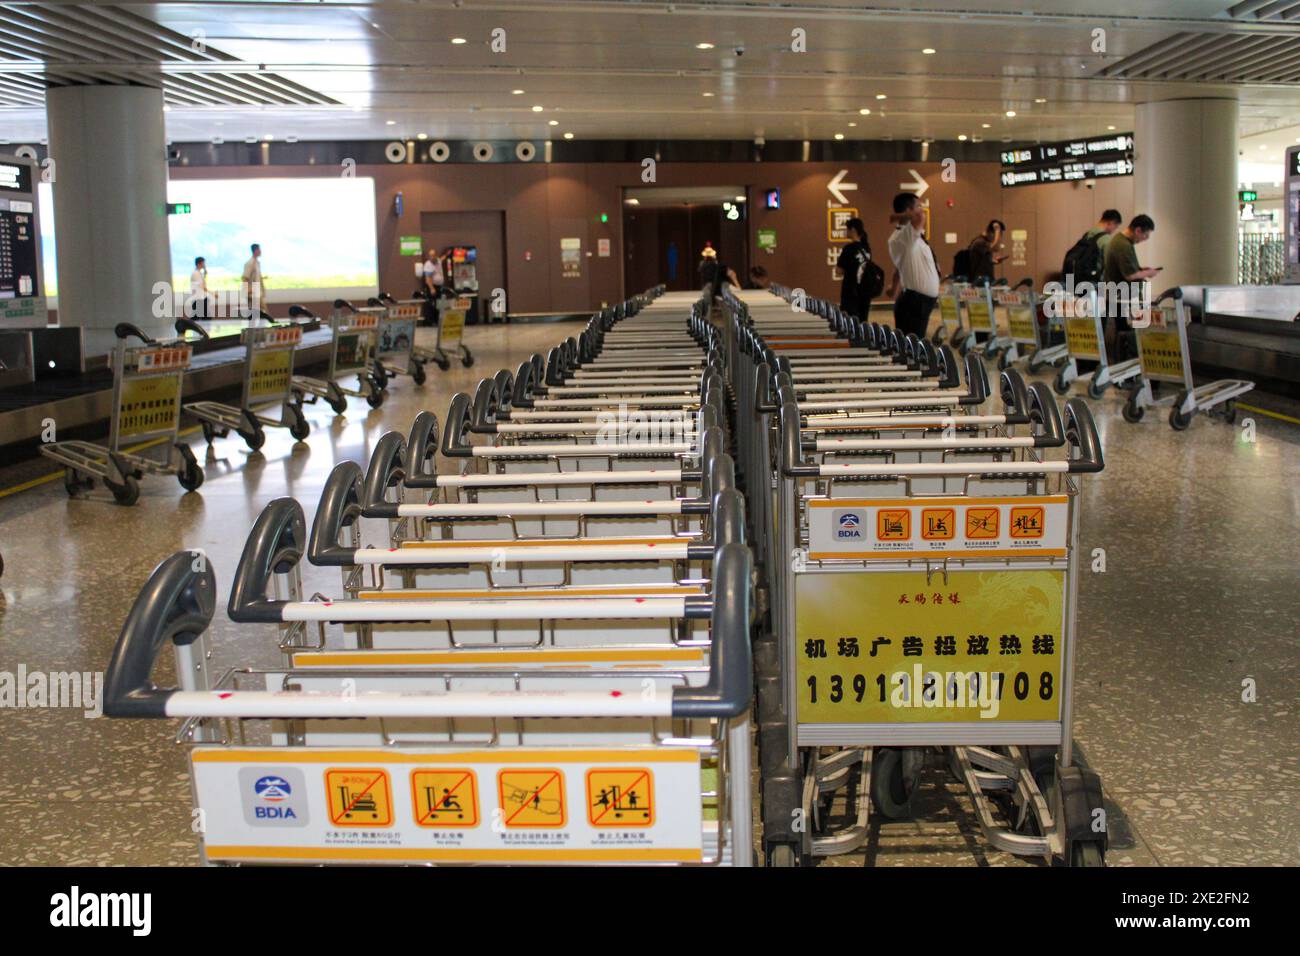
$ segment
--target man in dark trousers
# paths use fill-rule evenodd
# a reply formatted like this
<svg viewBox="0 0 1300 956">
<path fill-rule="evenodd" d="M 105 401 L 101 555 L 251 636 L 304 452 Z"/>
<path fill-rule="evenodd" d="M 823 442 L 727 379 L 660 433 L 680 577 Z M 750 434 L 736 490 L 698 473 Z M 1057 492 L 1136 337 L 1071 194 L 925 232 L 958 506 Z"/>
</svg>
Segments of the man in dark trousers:
<svg viewBox="0 0 1300 956">
<path fill-rule="evenodd" d="M 939 295 L 940 278 L 933 252 L 924 235 L 925 212 L 914 194 L 902 191 L 894 197 L 890 220 L 896 228 L 888 243 L 890 256 L 895 268 L 889 287 L 889 294 L 895 298 L 894 313 L 895 325 L 901 333 L 924 337 L 932 311 Z"/>
</svg>

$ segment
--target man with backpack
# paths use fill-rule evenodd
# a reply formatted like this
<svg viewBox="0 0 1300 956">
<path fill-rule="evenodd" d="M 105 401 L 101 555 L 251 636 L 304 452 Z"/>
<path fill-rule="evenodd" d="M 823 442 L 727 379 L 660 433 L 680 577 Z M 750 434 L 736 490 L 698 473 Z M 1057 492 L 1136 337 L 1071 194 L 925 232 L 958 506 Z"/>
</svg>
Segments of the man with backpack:
<svg viewBox="0 0 1300 956">
<path fill-rule="evenodd" d="M 841 297 L 841 310 L 864 320 L 868 319 L 872 300 L 882 292 L 884 287 L 884 272 L 872 260 L 870 245 L 863 221 L 855 217 L 846 222 L 846 230 L 851 240 L 842 250 L 837 262 L 837 267 L 842 274 Z"/>
<path fill-rule="evenodd" d="M 1075 287 L 1082 282 L 1099 283 L 1103 277 L 1106 247 L 1111 237 L 1124 223 L 1121 215 L 1116 209 L 1107 209 L 1096 224 L 1085 233 L 1066 253 L 1062 270 L 1067 285 L 1072 275 Z"/>
<path fill-rule="evenodd" d="M 979 284 L 983 282 L 991 285 L 994 280 L 996 267 L 1008 258 L 1007 254 L 999 252 L 1006 229 L 1005 223 L 995 218 L 988 224 L 984 233 L 974 239 L 967 249 L 968 257 L 965 271 L 953 274 L 964 275 L 973 283 Z"/>
</svg>

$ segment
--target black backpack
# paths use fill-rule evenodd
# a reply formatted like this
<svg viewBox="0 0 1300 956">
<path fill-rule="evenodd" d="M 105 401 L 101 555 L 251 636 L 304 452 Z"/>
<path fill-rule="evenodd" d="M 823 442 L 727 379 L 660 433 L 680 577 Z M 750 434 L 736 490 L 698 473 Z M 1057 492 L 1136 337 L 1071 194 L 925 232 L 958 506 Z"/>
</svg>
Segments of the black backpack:
<svg viewBox="0 0 1300 956">
<path fill-rule="evenodd" d="M 885 274 L 882 268 L 868 257 L 859 268 L 857 282 L 863 302 L 869 303 L 883 293 L 885 285 Z"/>
<path fill-rule="evenodd" d="M 971 248 L 976 240 L 973 238 L 966 248 L 956 253 L 954 257 L 952 275 L 968 279 L 971 277 L 972 264 L 971 253 Z"/>
<path fill-rule="evenodd" d="M 1062 273 L 1066 276 L 1073 275 L 1076 284 L 1083 282 L 1096 283 L 1102 278 L 1104 267 L 1104 256 L 1098 240 L 1100 236 L 1090 236 L 1085 233 L 1067 252 L 1064 259 Z"/>
</svg>

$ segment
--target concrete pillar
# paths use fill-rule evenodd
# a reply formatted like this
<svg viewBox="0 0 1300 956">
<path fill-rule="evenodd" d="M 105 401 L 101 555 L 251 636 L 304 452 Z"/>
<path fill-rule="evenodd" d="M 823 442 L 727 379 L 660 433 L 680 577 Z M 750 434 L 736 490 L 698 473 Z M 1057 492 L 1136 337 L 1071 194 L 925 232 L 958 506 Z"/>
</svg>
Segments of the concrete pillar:
<svg viewBox="0 0 1300 956">
<path fill-rule="evenodd" d="M 1134 189 L 1135 207 L 1127 217 L 1142 213 L 1152 216 L 1157 228 L 1149 242 L 1137 247 L 1142 266 L 1163 266 L 1165 271 L 1153 281 L 1157 293 L 1177 284 L 1236 284 L 1238 209 L 1237 200 L 1238 104 L 1235 99 L 1179 99 L 1139 104 L 1136 109 Z"/>
<path fill-rule="evenodd" d="M 162 90 L 154 88 L 103 85 L 58 87 L 46 90 L 49 154 L 54 161 L 53 191 L 55 214 L 59 321 L 62 326 L 82 326 L 87 357 L 108 353 L 115 341 L 111 331 L 117 323 L 128 320 L 154 336 L 173 334 L 171 320 L 154 317 L 155 283 L 172 281 L 167 214 L 167 171 Z"/>
</svg>

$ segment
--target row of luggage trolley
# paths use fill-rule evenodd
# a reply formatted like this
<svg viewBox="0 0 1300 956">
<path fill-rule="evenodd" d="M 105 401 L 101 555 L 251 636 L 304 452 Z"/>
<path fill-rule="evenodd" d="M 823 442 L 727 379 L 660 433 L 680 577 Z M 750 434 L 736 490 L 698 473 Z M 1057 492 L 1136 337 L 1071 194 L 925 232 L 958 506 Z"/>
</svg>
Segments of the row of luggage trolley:
<svg viewBox="0 0 1300 956">
<path fill-rule="evenodd" d="M 440 421 L 430 410 L 377 442 L 367 466 L 344 461 L 328 477 L 310 525 L 297 500 L 274 499 L 256 520 L 233 575 L 227 609 L 231 622 L 277 634 L 283 661 L 273 668 L 213 668 L 208 634 L 218 595 L 216 572 L 203 554 L 184 550 L 161 562 L 141 592 L 119 636 L 106 676 L 105 711 L 111 717 L 172 718 L 188 756 L 206 863 L 654 863 L 750 865 L 753 858 L 750 712 L 753 686 L 750 646 L 752 563 L 732 456 L 722 338 L 707 319 L 708 301 L 659 288 L 597 315 L 580 334 L 453 397 Z M 157 688 L 149 675 L 167 643 L 175 657 L 175 685 Z M 337 573 L 334 585 L 306 585 Z"/>
<path fill-rule="evenodd" d="M 973 283 L 949 276 L 942 284 L 937 304 L 939 324 L 931 340 L 936 344 L 947 341 L 962 356 L 971 350 L 997 361 L 999 371 L 1019 366 L 1031 372 L 1054 367 L 1052 387 L 1060 397 L 1071 394 L 1075 382 L 1082 382 L 1089 399 L 1100 399 L 1110 387 L 1127 392 L 1122 415 L 1129 424 L 1141 421 L 1147 408 L 1168 407 L 1168 422 L 1175 431 L 1185 430 L 1199 411 L 1232 423 L 1236 416 L 1236 400 L 1255 386 L 1251 381 L 1232 379 L 1211 380 L 1198 385 L 1193 376 L 1188 330 L 1191 319 L 1178 286 L 1152 297 L 1145 288 L 1134 301 L 1106 301 L 1107 290 L 1086 283 L 1078 291 L 1057 288 L 1038 293 L 1029 278 L 1012 287 L 1004 281 Z M 1121 311 L 1130 318 L 1137 356 L 1114 362 L 1108 353 L 1104 315 Z M 1163 397 L 1156 394 L 1163 385 L 1168 387 Z M 1091 370 L 1085 373 L 1080 365 L 1085 362 Z"/>
<path fill-rule="evenodd" d="M 1015 367 L 1003 369 L 992 390 L 979 349 L 960 359 L 950 345 L 909 339 L 895 330 L 857 320 L 816 299 L 793 309 L 786 289 L 731 293 L 725 296 L 727 363 L 735 389 L 737 462 L 748 502 L 762 614 L 754 638 L 763 851 L 771 865 L 803 864 L 863 848 L 873 812 L 895 820 L 913 815 L 927 767 L 947 774 L 966 791 L 988 843 L 1008 853 L 1075 865 L 1102 865 L 1108 840 L 1100 779 L 1074 760 L 1071 734 L 1074 679 L 1081 481 L 1103 469 L 1102 450 L 1088 405 L 1074 397 L 1061 409 L 1044 383 L 1027 384 Z"/>
<path fill-rule="evenodd" d="M 253 452 L 264 446 L 268 428 L 285 429 L 299 442 L 311 434 L 303 404 L 327 403 L 336 414 L 345 414 L 349 397 L 363 398 L 372 409 L 382 406 L 391 379 L 406 374 L 419 386 L 426 381 L 425 365 L 431 361 L 446 371 L 451 350 L 458 353 L 465 368 L 473 365 L 473 354 L 462 344 L 463 313 L 445 312 L 432 350 L 415 344 L 415 331 L 422 312 L 422 299 L 399 300 L 382 293 L 362 308 L 337 299 L 330 317 L 323 321 L 303 306 L 290 306 L 288 321 L 279 321 L 264 313 L 240 332 L 244 372 L 237 404 L 209 400 L 183 401 L 183 386 L 196 343 L 209 337 L 204 327 L 189 317 L 176 320 L 174 338 L 156 339 L 129 322 L 115 327 L 116 343 L 110 357 L 113 379 L 108 446 L 77 440 L 45 442 L 39 452 L 64 466 L 65 486 L 70 496 L 89 490 L 98 478 L 121 505 L 135 504 L 145 474 L 172 474 L 186 492 L 199 488 L 205 475 L 188 444 L 178 439 L 184 415 L 198 421 L 208 445 L 234 431 Z M 321 323 L 331 330 L 329 356 L 323 379 L 295 373 L 295 357 L 302 344 L 304 328 Z"/>
</svg>

